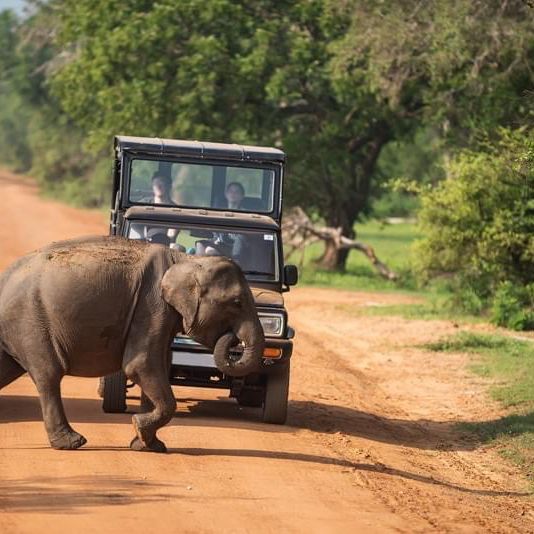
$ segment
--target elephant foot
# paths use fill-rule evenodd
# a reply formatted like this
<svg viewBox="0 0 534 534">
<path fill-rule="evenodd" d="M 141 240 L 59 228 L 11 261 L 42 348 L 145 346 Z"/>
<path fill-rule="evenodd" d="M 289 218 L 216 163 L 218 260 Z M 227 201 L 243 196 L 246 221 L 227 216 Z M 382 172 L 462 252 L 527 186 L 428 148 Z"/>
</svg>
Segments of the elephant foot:
<svg viewBox="0 0 534 534">
<path fill-rule="evenodd" d="M 164 443 L 160 440 L 158 438 L 154 437 L 152 441 L 149 445 L 145 445 L 137 435 L 130 443 L 130 449 L 137 451 L 146 451 L 151 452 L 164 453 L 168 451 Z"/>
<path fill-rule="evenodd" d="M 58 437 L 50 439 L 50 444 L 54 449 L 63 450 L 74 450 L 79 448 L 88 442 L 87 441 L 86 438 L 80 434 L 72 430 L 71 430 Z"/>
</svg>

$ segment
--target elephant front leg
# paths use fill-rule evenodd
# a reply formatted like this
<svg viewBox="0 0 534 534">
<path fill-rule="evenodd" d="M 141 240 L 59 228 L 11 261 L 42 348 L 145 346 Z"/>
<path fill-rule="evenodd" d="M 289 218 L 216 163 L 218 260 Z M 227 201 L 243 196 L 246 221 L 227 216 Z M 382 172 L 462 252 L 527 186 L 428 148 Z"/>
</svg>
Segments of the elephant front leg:
<svg viewBox="0 0 534 534">
<path fill-rule="evenodd" d="M 157 430 L 169 422 L 172 418 L 176 409 L 176 402 L 169 381 L 168 373 L 165 372 L 164 366 L 148 365 L 144 357 L 137 361 L 132 361 L 125 368 L 126 375 L 140 386 L 142 390 L 152 405 L 152 409 L 146 413 L 134 414 L 132 420 L 137 436 L 132 440 L 130 447 L 134 450 L 144 450 L 156 452 L 166 452 L 165 444 L 156 437 Z M 158 370 L 153 367 L 160 367 Z"/>
<path fill-rule="evenodd" d="M 61 398 L 60 389 L 61 376 L 54 376 L 40 377 L 36 378 L 32 376 L 39 393 L 44 422 L 51 446 L 55 449 L 71 450 L 76 449 L 84 445 L 87 441 L 84 437 L 72 429 L 66 418 Z"/>
</svg>

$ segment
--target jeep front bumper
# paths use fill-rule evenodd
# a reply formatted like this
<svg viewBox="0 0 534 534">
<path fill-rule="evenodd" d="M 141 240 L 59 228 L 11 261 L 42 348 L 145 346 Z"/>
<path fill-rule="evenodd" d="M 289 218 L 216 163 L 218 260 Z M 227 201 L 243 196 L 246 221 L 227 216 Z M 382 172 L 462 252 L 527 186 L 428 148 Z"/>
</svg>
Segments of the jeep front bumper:
<svg viewBox="0 0 534 534">
<path fill-rule="evenodd" d="M 178 343 L 174 343 L 172 347 L 172 366 L 178 368 L 199 368 L 219 372 L 214 362 L 213 354 L 200 345 L 192 341 L 181 338 Z M 293 343 L 290 339 L 270 338 L 265 338 L 265 343 L 264 356 L 262 360 L 262 370 L 267 372 L 270 368 L 287 362 L 292 355 Z"/>
</svg>

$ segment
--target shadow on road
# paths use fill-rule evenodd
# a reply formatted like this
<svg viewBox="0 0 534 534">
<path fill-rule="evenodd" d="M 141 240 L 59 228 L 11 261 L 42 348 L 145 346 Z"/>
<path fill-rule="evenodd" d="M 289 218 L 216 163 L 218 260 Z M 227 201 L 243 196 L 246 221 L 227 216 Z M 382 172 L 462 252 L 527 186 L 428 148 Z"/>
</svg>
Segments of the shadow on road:
<svg viewBox="0 0 534 534">
<path fill-rule="evenodd" d="M 446 421 L 396 419 L 361 411 L 351 408 L 312 401 L 292 401 L 288 424 L 298 428 L 303 428 L 322 433 L 341 433 L 347 435 L 395 445 L 432 450 L 472 450 L 479 446 L 480 442 L 473 433 L 462 431 L 460 422 Z"/>
<path fill-rule="evenodd" d="M 185 404 L 193 403 L 190 413 L 178 413 L 174 423 L 180 425 L 230 427 L 251 430 L 292 433 L 304 428 L 319 433 L 338 433 L 396 445 L 437 450 L 466 450 L 476 448 L 480 442 L 459 434 L 457 423 L 420 420 L 415 421 L 392 419 L 343 407 L 308 401 L 291 401 L 288 426 L 259 424 L 260 410 L 241 409 L 235 402 L 228 400 L 206 400 L 180 399 Z M 134 485 L 145 484 L 147 488 L 155 486 L 151 483 L 108 475 L 101 484 L 93 479 L 85 481 L 79 477 L 61 478 L 59 487 L 55 487 L 49 480 L 37 478 L 0 482 L 0 507 L 6 506 L 15 511 L 44 510 L 59 512 L 103 503 L 120 505 L 168 499 L 170 495 L 151 492 L 144 496 L 134 496 L 127 490 Z M 377 463 L 354 462 L 333 457 L 292 452 L 250 449 L 194 448 L 170 448 L 170 453 L 194 456 L 227 456 L 239 458 L 249 457 L 339 466 L 354 471 L 366 471 L 444 487 L 471 494 L 483 496 L 523 496 L 529 493 L 505 492 L 465 487 L 446 481 Z M 104 414 L 101 409 L 101 402 L 96 399 L 68 399 L 64 401 L 72 422 L 126 424 L 131 425 L 131 414 Z M 31 396 L 0 396 L 0 424 L 16 421 L 42 421 L 38 398 Z M 81 492 L 79 486 L 88 484 Z M 83 448 L 80 452 L 96 449 Z"/>
<path fill-rule="evenodd" d="M 436 485 L 479 496 L 513 496 L 517 497 L 531 495 L 527 492 L 513 492 L 468 488 L 432 477 L 417 474 L 379 464 L 355 462 L 329 457 L 292 452 L 239 449 L 178 448 L 169 449 L 168 453 L 182 454 L 194 456 L 220 456 L 261 458 L 335 465 L 347 468 L 356 471 L 364 471 L 383 474 L 407 479 L 428 484 Z"/>
<path fill-rule="evenodd" d="M 336 433 L 401 446 L 430 450 L 474 450 L 485 440 L 480 431 L 488 428 L 499 429 L 504 419 L 492 421 L 474 422 L 462 422 L 395 419 L 361 411 L 351 408 L 312 401 L 290 401 L 288 423 L 284 426 L 262 424 L 260 409 L 242 408 L 233 399 L 203 400 L 187 398 L 178 398 L 178 410 L 173 423 L 185 426 L 207 426 L 245 429 L 279 433 L 291 433 L 303 428 L 318 433 Z M 86 423 L 131 424 L 131 414 L 139 409 L 132 401 L 130 412 L 123 414 L 103 414 L 100 400 L 90 399 L 66 398 L 64 402 L 67 415 L 72 423 Z M 0 423 L 42 420 L 38 398 L 33 396 L 0 396 Z M 524 424 L 516 424 L 518 431 L 532 431 L 532 414 L 512 417 L 524 419 Z"/>
<path fill-rule="evenodd" d="M 74 476 L 63 476 L 53 479 L 42 477 L 35 477 L 12 480 L 5 480 L 0 483 L 0 508 L 14 512 L 26 513 L 31 512 L 62 513 L 85 513 L 82 508 L 106 505 L 125 505 L 168 500 L 178 496 L 164 492 L 172 486 L 168 484 L 160 484 L 138 479 L 107 474 L 108 475 Z M 44 526 L 42 530 L 46 531 L 48 527 Z"/>
<path fill-rule="evenodd" d="M 177 398 L 178 410 L 174 418 L 174 424 L 184 425 L 244 428 L 266 432 L 294 432 L 295 430 L 286 426 L 266 425 L 261 422 L 261 409 L 241 408 L 235 400 L 227 398 L 204 400 L 185 398 Z M 132 414 L 139 411 L 138 397 L 128 398 L 128 412 L 116 414 L 103 413 L 102 402 L 97 399 L 63 398 L 63 401 L 68 420 L 73 424 L 78 423 L 91 423 L 122 424 L 131 425 Z M 43 421 L 38 396 L 10 395 L 4 395 L 0 395 L 0 424 L 13 422 L 36 421 Z"/>
</svg>

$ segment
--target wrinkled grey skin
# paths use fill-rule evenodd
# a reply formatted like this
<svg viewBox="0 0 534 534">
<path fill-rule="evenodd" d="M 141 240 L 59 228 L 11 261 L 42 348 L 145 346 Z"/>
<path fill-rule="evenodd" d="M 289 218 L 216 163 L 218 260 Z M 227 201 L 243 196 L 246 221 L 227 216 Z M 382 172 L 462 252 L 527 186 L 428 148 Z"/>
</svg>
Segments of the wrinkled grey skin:
<svg viewBox="0 0 534 534">
<path fill-rule="evenodd" d="M 169 346 L 174 335 L 181 331 L 213 350 L 217 364 L 225 374 L 240 376 L 256 370 L 263 354 L 264 338 L 249 287 L 241 271 L 232 261 L 225 258 L 188 256 L 161 246 L 114 237 L 97 237 L 54 243 L 17 261 L 0 276 L 0 390 L 27 371 L 38 388 L 45 425 L 52 447 L 60 449 L 76 449 L 87 441 L 71 428 L 65 416 L 60 395 L 60 382 L 64 375 L 99 377 L 124 369 L 128 378 L 138 384 L 155 407 L 152 411 L 132 416 L 136 435 L 130 446 L 136 450 L 165 451 L 165 445 L 156 438 L 156 431 L 172 418 L 176 407 L 169 381 Z M 243 357 L 235 363 L 228 358 L 228 351 L 238 340 L 245 346 Z"/>
</svg>

